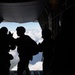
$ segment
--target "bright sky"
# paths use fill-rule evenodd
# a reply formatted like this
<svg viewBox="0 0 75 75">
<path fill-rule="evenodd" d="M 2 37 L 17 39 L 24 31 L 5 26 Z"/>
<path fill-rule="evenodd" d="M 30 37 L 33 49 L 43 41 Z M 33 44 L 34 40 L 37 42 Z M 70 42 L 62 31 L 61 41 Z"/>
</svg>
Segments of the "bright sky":
<svg viewBox="0 0 75 75">
<path fill-rule="evenodd" d="M 33 39 L 36 41 L 39 40 L 40 36 L 41 38 L 41 28 L 38 22 L 31 22 L 23 23 L 9 22 L 3 22 L 1 23 L 0 24 L 0 28 L 4 26 L 8 28 L 8 30 L 12 32 L 13 34 L 14 32 L 13 37 L 16 38 L 17 37 L 16 30 L 16 29 L 18 26 L 22 26 L 26 28 L 26 34 L 27 34 Z"/>
<path fill-rule="evenodd" d="M 4 22 L 0 23 L 0 28 L 4 26 L 5 26 L 9 29 L 7 30 L 14 31 L 15 31 L 16 27 L 19 26 L 23 26 L 27 29 L 40 29 L 40 26 L 38 22 L 32 22 L 24 23 L 20 23 L 8 22 Z"/>
</svg>

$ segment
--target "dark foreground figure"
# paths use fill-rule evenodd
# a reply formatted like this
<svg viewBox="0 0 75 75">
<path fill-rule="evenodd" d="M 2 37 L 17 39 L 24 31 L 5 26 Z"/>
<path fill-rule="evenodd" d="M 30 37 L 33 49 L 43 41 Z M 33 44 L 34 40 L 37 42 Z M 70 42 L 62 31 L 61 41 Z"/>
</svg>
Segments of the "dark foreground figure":
<svg viewBox="0 0 75 75">
<path fill-rule="evenodd" d="M 75 16 L 75 10 L 74 12 L 75 8 L 75 4 L 73 5 L 64 12 L 63 11 L 62 18 L 63 20 L 60 33 L 56 36 L 55 41 L 55 47 L 54 48 L 55 54 L 54 69 L 54 74 L 52 75 L 74 75 L 74 64 L 75 62 L 74 61 L 75 57 L 74 59 L 75 55 L 74 51 L 75 49 L 75 18 L 74 20 Z"/>
<path fill-rule="evenodd" d="M 13 57 L 11 54 L 9 54 L 10 49 L 14 50 L 15 48 L 14 44 L 13 46 L 14 40 L 10 32 L 8 35 L 8 29 L 6 27 L 2 27 L 0 30 L 0 75 L 9 75 L 10 71 L 10 64 L 11 66 L 10 61 L 11 59 L 12 61 Z"/>
<path fill-rule="evenodd" d="M 18 50 L 20 60 L 18 64 L 17 74 L 19 75 L 23 75 L 24 72 L 26 75 L 30 75 L 29 66 L 28 68 L 29 62 L 29 61 L 33 59 L 32 57 L 35 53 L 37 48 L 36 49 L 37 45 L 36 42 L 33 40 L 27 35 L 25 35 L 26 29 L 23 27 L 21 26 L 16 28 L 17 34 L 19 36 L 16 40 L 15 43 L 17 47 L 17 52 Z"/>
<path fill-rule="evenodd" d="M 47 28 L 43 30 L 42 33 L 43 42 L 38 44 L 38 48 L 40 52 L 41 50 L 43 53 L 43 75 L 50 75 L 52 62 L 53 56 L 53 39 L 51 38 L 52 34 L 50 29 Z"/>
</svg>

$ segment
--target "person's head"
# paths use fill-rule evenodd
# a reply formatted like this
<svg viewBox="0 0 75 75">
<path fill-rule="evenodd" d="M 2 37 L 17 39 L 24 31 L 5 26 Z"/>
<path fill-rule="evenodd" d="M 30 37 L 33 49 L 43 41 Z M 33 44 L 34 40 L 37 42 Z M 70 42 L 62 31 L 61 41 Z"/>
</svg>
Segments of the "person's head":
<svg viewBox="0 0 75 75">
<path fill-rule="evenodd" d="M 43 29 L 42 32 L 42 38 L 44 39 L 51 38 L 51 36 L 52 34 L 50 29 L 46 28 L 47 29 Z"/>
<path fill-rule="evenodd" d="M 18 27 L 16 29 L 18 37 L 19 36 L 25 35 L 23 34 L 27 31 L 26 30 L 23 26 Z"/>
<path fill-rule="evenodd" d="M 7 35 L 8 31 L 9 30 L 5 27 L 3 27 L 0 29 L 0 33 L 3 35 Z"/>
</svg>

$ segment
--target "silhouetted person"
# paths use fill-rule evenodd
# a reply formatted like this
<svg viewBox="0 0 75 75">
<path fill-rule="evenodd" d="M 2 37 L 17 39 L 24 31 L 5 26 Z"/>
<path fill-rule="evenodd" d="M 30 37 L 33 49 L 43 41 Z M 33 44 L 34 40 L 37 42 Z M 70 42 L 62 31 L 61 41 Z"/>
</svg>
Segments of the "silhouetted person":
<svg viewBox="0 0 75 75">
<path fill-rule="evenodd" d="M 62 25 L 60 34 L 56 36 L 55 41 L 55 48 L 54 46 L 55 54 L 55 75 L 61 75 L 59 74 L 64 75 L 73 75 L 74 73 L 74 65 L 75 61 L 74 63 L 75 51 L 74 53 L 75 47 L 75 18 L 74 20 L 75 16 L 75 10 L 74 12 L 75 7 L 75 4 L 69 8 L 64 12 L 63 12 L 62 16 L 63 22 L 62 20 Z"/>
<path fill-rule="evenodd" d="M 51 70 L 52 61 L 53 53 L 53 42 L 52 37 L 51 39 L 52 34 L 50 29 L 47 28 L 43 30 L 42 33 L 43 42 L 39 44 L 38 45 L 39 50 L 43 52 L 43 75 L 49 75 Z"/>
<path fill-rule="evenodd" d="M 10 60 L 14 58 L 13 57 L 11 54 L 9 54 L 10 49 L 14 49 L 16 47 L 13 45 L 13 41 L 14 41 L 12 36 L 9 34 L 8 33 L 8 29 L 6 27 L 2 27 L 0 30 L 0 69 L 1 67 L 0 71 L 0 75 L 9 75 L 10 64 Z"/>
<path fill-rule="evenodd" d="M 28 68 L 29 62 L 31 59 L 32 61 L 32 57 L 35 53 L 34 49 L 35 51 L 37 46 L 37 45 L 35 41 L 31 39 L 28 35 L 25 35 L 26 29 L 23 27 L 21 26 L 16 28 L 17 34 L 19 36 L 16 40 L 17 52 L 18 50 L 20 60 L 18 64 L 18 68 L 17 71 L 18 75 L 23 75 L 24 71 L 26 74 L 26 75 L 30 75 L 29 66 Z"/>
</svg>

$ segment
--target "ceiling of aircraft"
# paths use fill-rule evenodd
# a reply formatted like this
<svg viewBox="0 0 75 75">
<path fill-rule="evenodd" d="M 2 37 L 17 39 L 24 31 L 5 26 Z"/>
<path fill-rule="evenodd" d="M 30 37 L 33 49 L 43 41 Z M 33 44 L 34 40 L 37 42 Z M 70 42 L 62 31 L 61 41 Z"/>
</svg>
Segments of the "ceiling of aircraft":
<svg viewBox="0 0 75 75">
<path fill-rule="evenodd" d="M 11 3 L 14 2 L 12 3 L 23 2 L 27 2 L 34 1 L 38 1 L 36 0 L 0 0 L 0 2 L 7 3 Z"/>
<path fill-rule="evenodd" d="M 21 23 L 28 22 L 32 22 L 37 21 L 38 18 L 41 14 L 44 8 L 46 3 L 45 0 L 3 0 L 1 1 L 0 2 L 0 16 L 1 20 L 8 22 L 17 22 Z"/>
</svg>

